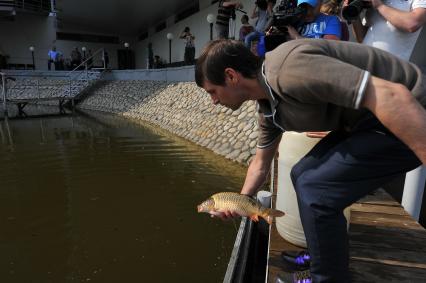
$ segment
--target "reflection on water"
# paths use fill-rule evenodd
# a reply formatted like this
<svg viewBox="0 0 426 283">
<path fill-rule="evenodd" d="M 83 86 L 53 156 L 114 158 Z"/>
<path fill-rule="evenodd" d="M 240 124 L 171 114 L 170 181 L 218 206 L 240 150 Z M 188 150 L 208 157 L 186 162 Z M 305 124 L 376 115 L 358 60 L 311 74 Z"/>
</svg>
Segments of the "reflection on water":
<svg viewBox="0 0 426 283">
<path fill-rule="evenodd" d="M 140 126 L 109 116 L 86 117 L 82 114 L 55 117 L 0 120 L 0 282 L 220 282 L 223 278 L 234 240 L 238 223 L 224 223 L 196 213 L 196 205 L 214 192 L 228 190 L 238 191 L 243 180 L 244 168 L 150 126 Z"/>
</svg>

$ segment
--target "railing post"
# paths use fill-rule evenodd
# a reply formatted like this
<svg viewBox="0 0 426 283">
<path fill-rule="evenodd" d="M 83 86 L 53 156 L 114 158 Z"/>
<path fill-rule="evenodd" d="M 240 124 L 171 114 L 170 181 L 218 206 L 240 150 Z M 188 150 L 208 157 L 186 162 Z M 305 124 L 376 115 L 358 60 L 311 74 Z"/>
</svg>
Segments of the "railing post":
<svg viewBox="0 0 426 283">
<path fill-rule="evenodd" d="M 417 221 L 419 220 L 420 213 L 422 205 L 422 202 L 425 184 L 426 174 L 426 166 L 419 166 L 419 167 L 407 173 L 406 175 L 403 194 L 401 203 L 405 210 Z"/>
<path fill-rule="evenodd" d="M 105 50 L 104 47 L 102 50 L 102 54 L 103 66 L 104 71 L 106 69 L 105 54 Z"/>
<path fill-rule="evenodd" d="M 72 96 L 72 92 L 71 94 L 72 88 L 71 84 L 72 82 L 70 77 L 69 86 L 69 96 Z"/>
<path fill-rule="evenodd" d="M 3 103 L 4 113 L 7 113 L 7 109 L 6 94 L 6 82 L 5 75 L 4 73 L 0 73 L 2 82 L 2 89 L 3 99 Z"/>
<path fill-rule="evenodd" d="M 39 79 L 37 79 L 37 95 L 40 100 L 40 90 L 39 83 Z"/>
</svg>

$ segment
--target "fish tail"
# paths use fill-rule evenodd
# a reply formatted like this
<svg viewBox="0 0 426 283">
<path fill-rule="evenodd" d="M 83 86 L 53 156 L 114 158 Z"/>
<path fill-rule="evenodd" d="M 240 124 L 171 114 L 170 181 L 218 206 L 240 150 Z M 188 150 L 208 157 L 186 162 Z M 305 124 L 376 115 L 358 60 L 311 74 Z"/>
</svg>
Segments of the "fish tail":
<svg viewBox="0 0 426 283">
<path fill-rule="evenodd" d="M 271 225 L 274 218 L 275 217 L 281 217 L 285 215 L 285 213 L 279 210 L 267 208 L 265 209 L 264 209 L 262 214 L 261 217 L 265 219 L 267 223 Z"/>
</svg>

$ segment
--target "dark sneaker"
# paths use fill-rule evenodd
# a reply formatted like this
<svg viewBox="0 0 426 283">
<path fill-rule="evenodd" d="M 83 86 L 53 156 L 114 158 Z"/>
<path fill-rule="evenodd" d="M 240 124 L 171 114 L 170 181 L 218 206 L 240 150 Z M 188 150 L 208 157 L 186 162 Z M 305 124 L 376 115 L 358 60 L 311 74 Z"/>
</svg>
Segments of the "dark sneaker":
<svg viewBox="0 0 426 283">
<path fill-rule="evenodd" d="M 309 269 L 310 263 L 310 258 L 311 260 L 309 253 L 306 251 L 282 251 L 281 256 L 282 260 L 287 264 L 289 268 L 296 271 L 300 271 L 304 270 Z"/>
<path fill-rule="evenodd" d="M 282 273 L 277 276 L 275 283 L 312 283 L 312 281 L 309 270 L 304 270 L 306 271 L 301 271 L 293 273 Z"/>
</svg>

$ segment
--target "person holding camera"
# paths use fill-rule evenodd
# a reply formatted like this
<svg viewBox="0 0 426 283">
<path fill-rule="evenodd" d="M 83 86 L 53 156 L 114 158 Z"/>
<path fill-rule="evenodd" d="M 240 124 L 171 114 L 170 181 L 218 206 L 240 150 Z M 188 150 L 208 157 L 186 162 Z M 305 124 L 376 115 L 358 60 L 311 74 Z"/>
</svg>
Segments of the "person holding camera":
<svg viewBox="0 0 426 283">
<path fill-rule="evenodd" d="M 196 62 L 195 71 L 195 82 L 210 95 L 214 105 L 221 105 L 234 110 L 239 109 L 245 101 L 256 100 L 259 108 L 258 139 L 256 154 L 249 166 L 241 194 L 253 196 L 267 179 L 272 160 L 277 151 L 283 131 L 307 132 L 312 131 L 332 131 L 292 168 L 291 177 L 297 196 L 301 218 L 311 259 L 310 270 L 302 273 L 296 272 L 288 278 L 282 278 L 281 283 L 310 282 L 318 283 L 333 282 L 346 283 L 350 281 L 349 264 L 349 247 L 346 222 L 343 212 L 345 208 L 389 181 L 397 175 L 426 163 L 426 79 L 415 65 L 400 59 L 390 53 L 368 46 L 350 42 L 330 40 L 302 39 L 289 41 L 268 52 L 263 63 L 239 41 L 225 40 L 212 41 L 204 49 Z M 240 216 L 236 211 L 211 212 L 212 216 L 224 219 Z"/>
<path fill-rule="evenodd" d="M 215 28 L 217 33 L 217 38 L 220 39 L 227 39 L 229 36 L 229 23 L 232 16 L 235 15 L 235 9 L 242 9 L 243 5 L 238 1 L 224 0 L 220 0 L 218 6 L 218 12 L 216 18 Z"/>
<path fill-rule="evenodd" d="M 246 15 L 242 15 L 241 20 L 241 24 L 242 24 L 239 31 L 239 40 L 244 42 L 246 36 L 252 32 L 254 31 L 254 30 L 253 26 L 249 23 L 249 17 Z"/>
<path fill-rule="evenodd" d="M 319 38 L 339 40 L 341 39 L 341 30 L 342 30 L 340 21 L 338 17 L 331 15 L 326 15 L 320 12 L 321 6 L 321 0 L 297 0 L 298 7 L 304 8 L 305 12 L 303 16 L 303 24 L 299 31 L 291 25 L 287 26 L 288 33 L 289 39 L 312 38 Z"/>
<path fill-rule="evenodd" d="M 391 53 L 403 59 L 409 61 L 417 41 L 426 40 L 426 33 L 421 33 L 424 24 L 426 23 L 426 0 L 388 1 L 390 0 L 368 0 L 371 4 L 371 8 L 366 11 L 364 20 L 367 25 L 363 25 L 359 17 L 352 22 L 354 33 L 358 42 L 382 49 Z M 345 0 L 345 7 L 351 2 Z M 418 37 L 421 34 L 421 38 Z"/>
<path fill-rule="evenodd" d="M 251 48 L 251 45 L 252 41 L 260 40 L 258 39 L 265 34 L 267 26 L 268 26 L 270 16 L 271 16 L 270 12 L 268 8 L 268 2 L 265 0 L 256 0 L 254 9 L 253 10 L 251 15 L 251 19 L 256 19 L 257 17 L 257 21 L 255 26 L 255 30 L 249 34 L 245 37 L 245 43 L 246 47 Z"/>
<path fill-rule="evenodd" d="M 191 34 L 190 29 L 189 27 L 185 27 L 184 31 L 180 34 L 179 38 L 185 40 L 185 44 L 184 61 L 185 65 L 191 65 L 194 63 L 195 55 L 195 48 L 194 41 L 195 37 Z"/>
</svg>

